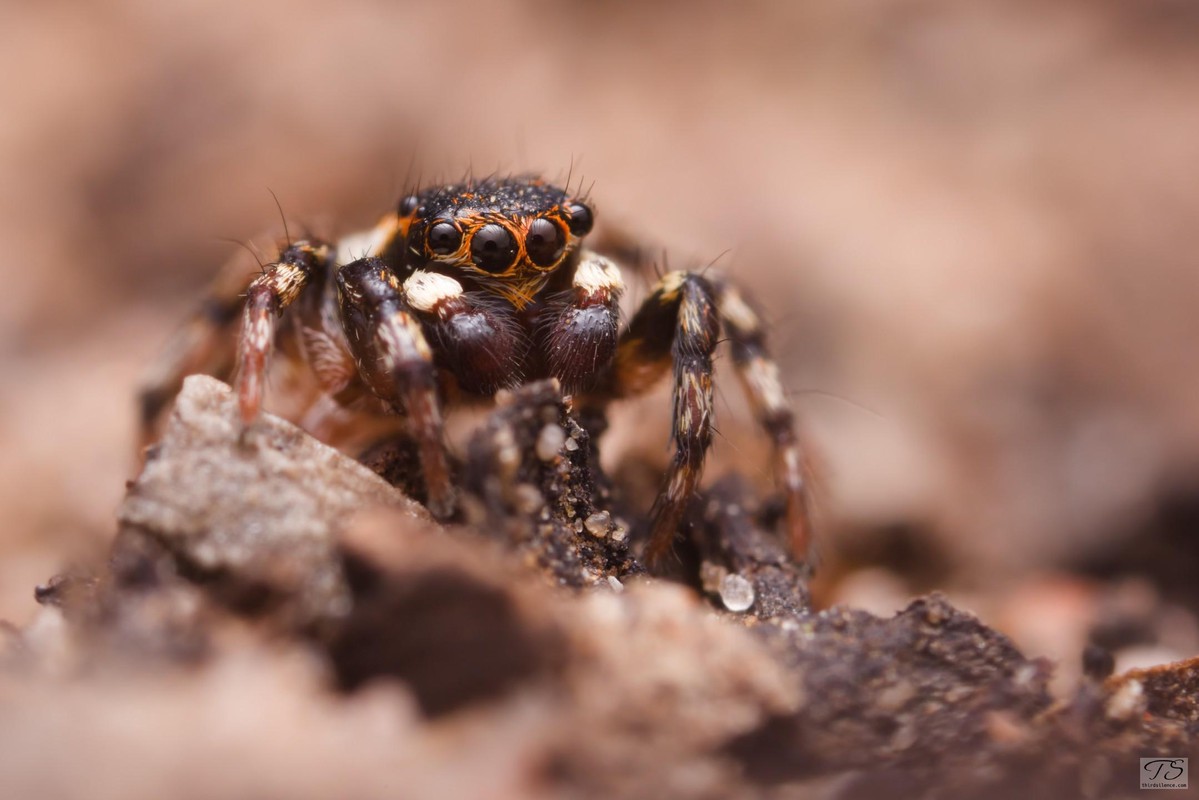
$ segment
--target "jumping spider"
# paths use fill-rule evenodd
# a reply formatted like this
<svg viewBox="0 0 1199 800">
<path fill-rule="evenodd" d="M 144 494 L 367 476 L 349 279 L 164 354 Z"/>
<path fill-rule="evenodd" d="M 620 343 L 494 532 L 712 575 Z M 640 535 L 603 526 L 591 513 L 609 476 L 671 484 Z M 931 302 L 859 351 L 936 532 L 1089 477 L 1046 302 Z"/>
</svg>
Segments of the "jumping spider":
<svg viewBox="0 0 1199 800">
<path fill-rule="evenodd" d="M 371 230 L 331 243 L 309 238 L 289 242 L 254 280 L 219 278 L 203 304 L 161 360 L 142 394 L 143 428 L 147 436 L 186 375 L 218 355 L 223 378 L 233 374 L 242 419 L 249 426 L 260 412 L 268 359 L 281 332 L 293 331 L 290 354 L 307 362 L 324 393 L 342 406 L 372 404 L 381 412 L 405 415 L 420 458 L 429 510 L 442 519 L 454 514 L 456 501 L 443 431 L 442 407 L 539 378 L 555 377 L 580 407 L 601 407 L 613 400 L 644 392 L 673 368 L 673 459 L 653 508 L 646 558 L 652 562 L 669 551 L 685 510 L 698 485 L 713 432 L 713 353 L 723 332 L 732 345 L 733 360 L 759 420 L 774 445 L 776 478 L 785 498 L 785 531 L 796 557 L 805 559 L 809 536 L 803 455 L 775 364 L 767 353 L 760 319 L 735 288 L 721 278 L 676 270 L 662 276 L 621 333 L 619 303 L 625 284 L 614 262 L 583 247 L 595 217 L 590 203 L 533 177 L 512 177 L 434 186 L 407 196 Z M 228 334 L 241 318 L 235 355 Z"/>
</svg>

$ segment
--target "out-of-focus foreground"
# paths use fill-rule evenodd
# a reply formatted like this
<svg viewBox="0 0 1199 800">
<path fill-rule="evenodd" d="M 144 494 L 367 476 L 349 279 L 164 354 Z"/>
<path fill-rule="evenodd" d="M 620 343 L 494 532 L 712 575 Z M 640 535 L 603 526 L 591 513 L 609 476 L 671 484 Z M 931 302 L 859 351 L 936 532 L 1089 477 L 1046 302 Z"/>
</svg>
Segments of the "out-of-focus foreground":
<svg viewBox="0 0 1199 800">
<path fill-rule="evenodd" d="M 52 2 L 1 5 L 0 231 L 7 246 L 0 318 L 4 382 L 0 391 L 0 618 L 24 624 L 35 612 L 30 589 L 69 560 L 107 547 L 125 480 L 132 474 L 136 376 L 235 245 L 278 223 L 271 188 L 291 222 L 331 234 L 367 224 L 394 200 L 411 168 L 425 177 L 532 168 L 552 178 L 586 174 L 603 223 L 635 234 L 677 266 L 712 262 L 744 282 L 775 319 L 776 350 L 822 465 L 820 494 L 827 566 L 818 599 L 894 611 L 911 592 L 939 586 L 1014 637 L 1028 654 L 1061 657 L 1067 678 L 1088 635 L 1135 664 L 1193 655 L 1199 644 L 1191 577 L 1199 563 L 1199 363 L 1199 277 L 1193 243 L 1199 184 L 1199 12 L 1178 1 L 1127 2 L 573 3 L 260 3 L 122 0 L 101 4 Z M 619 411 L 601 448 L 606 463 L 667 459 L 668 400 L 660 394 Z M 766 485 L 764 446 L 729 374 L 724 376 L 713 476 L 735 468 Z"/>
</svg>

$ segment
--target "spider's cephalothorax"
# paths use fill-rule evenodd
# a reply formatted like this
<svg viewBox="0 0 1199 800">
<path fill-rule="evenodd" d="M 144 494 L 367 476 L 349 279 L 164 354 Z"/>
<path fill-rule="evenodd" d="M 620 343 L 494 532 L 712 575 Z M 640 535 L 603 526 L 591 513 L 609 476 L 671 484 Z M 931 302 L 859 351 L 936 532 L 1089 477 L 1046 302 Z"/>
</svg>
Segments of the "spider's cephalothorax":
<svg viewBox="0 0 1199 800">
<path fill-rule="evenodd" d="M 442 406 L 468 396 L 491 397 L 498 389 L 552 376 L 583 403 L 600 404 L 641 392 L 672 371 L 675 455 L 656 502 L 647 554 L 651 561 L 667 552 L 697 486 L 712 433 L 713 399 L 712 355 L 722 334 L 731 341 L 733 358 L 761 423 L 774 442 L 776 474 L 786 497 L 785 523 L 795 554 L 805 558 L 809 533 L 802 452 L 774 362 L 768 356 L 759 317 L 727 282 L 687 271 L 664 275 L 621 333 L 619 303 L 624 287 L 619 268 L 610 260 L 582 247 L 595 218 L 590 204 L 536 178 L 515 177 L 432 187 L 406 196 L 373 229 L 330 244 L 311 240 L 290 242 L 250 285 L 224 277 L 167 352 L 142 395 L 146 431 L 186 375 L 207 363 L 219 376 L 233 374 L 244 421 L 248 426 L 259 413 L 268 358 L 279 335 L 294 334 L 295 350 L 310 365 L 325 396 L 338 404 L 402 414 L 419 453 L 429 509 L 442 518 L 453 513 L 455 498 L 443 432 Z M 210 359 L 239 315 L 243 322 L 235 358 Z"/>
<path fill-rule="evenodd" d="M 592 212 L 586 204 L 571 200 L 564 191 L 538 181 L 487 180 L 477 183 L 439 187 L 403 198 L 395 218 L 395 235 L 383 258 L 433 270 L 448 267 L 454 274 L 504 298 L 519 310 L 530 304 L 552 275 L 577 248 L 592 226 Z"/>
</svg>

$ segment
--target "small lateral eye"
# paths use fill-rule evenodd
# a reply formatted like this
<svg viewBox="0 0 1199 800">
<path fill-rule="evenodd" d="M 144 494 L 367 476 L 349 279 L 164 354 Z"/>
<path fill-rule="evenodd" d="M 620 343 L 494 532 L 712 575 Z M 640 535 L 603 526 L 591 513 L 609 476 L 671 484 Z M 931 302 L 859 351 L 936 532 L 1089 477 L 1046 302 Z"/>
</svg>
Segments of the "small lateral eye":
<svg viewBox="0 0 1199 800">
<path fill-rule="evenodd" d="M 398 206 L 398 215 L 401 217 L 410 217 L 415 213 L 420 203 L 420 199 L 415 195 L 408 195 L 401 199 Z"/>
<path fill-rule="evenodd" d="M 427 236 L 428 251 L 436 255 L 448 255 L 457 251 L 461 244 L 462 234 L 458 227 L 451 222 L 441 221 L 433 225 L 429 230 Z"/>
<path fill-rule="evenodd" d="M 569 215 L 569 225 L 571 233 L 576 236 L 583 236 L 590 232 L 593 226 L 594 221 L 593 212 L 588 206 L 581 203 L 572 203 L 567 208 Z"/>
<path fill-rule="evenodd" d="M 530 261 L 537 266 L 546 267 L 553 265 L 561 256 L 565 246 L 565 235 L 561 226 L 545 218 L 539 218 L 532 221 L 529 226 L 525 241 L 526 251 Z"/>
<path fill-rule="evenodd" d="M 470 248 L 474 264 L 484 271 L 495 273 L 501 273 L 507 270 L 514 262 L 517 252 L 516 242 L 509 230 L 498 224 L 487 224 L 474 233 L 471 240 Z"/>
</svg>

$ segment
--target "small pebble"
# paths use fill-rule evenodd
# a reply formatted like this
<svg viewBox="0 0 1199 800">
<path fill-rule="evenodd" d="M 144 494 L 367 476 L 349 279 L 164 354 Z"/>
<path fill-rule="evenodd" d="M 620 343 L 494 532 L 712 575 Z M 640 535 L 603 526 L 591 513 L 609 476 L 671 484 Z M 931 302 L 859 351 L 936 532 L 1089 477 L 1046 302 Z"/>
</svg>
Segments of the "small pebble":
<svg viewBox="0 0 1199 800">
<path fill-rule="evenodd" d="M 1031 737 L 1032 732 L 1014 712 L 1000 710 L 989 711 L 984 716 L 985 729 L 991 740 L 1000 746 L 1009 747 L 1014 747 L 1027 743 Z"/>
<path fill-rule="evenodd" d="M 919 733 L 915 725 L 903 725 L 898 728 L 892 736 L 890 744 L 891 749 L 897 752 L 906 750 L 913 746 L 919 740 Z"/>
<path fill-rule="evenodd" d="M 744 612 L 752 606 L 755 600 L 755 592 L 751 582 L 739 574 L 729 574 L 721 581 L 720 592 L 721 599 L 727 610 L 734 612 Z"/>
<path fill-rule="evenodd" d="M 589 515 L 583 523 L 589 533 L 599 538 L 606 536 L 611 527 L 611 517 L 608 511 L 602 511 Z"/>
<path fill-rule="evenodd" d="M 1024 687 L 1029 687 L 1038 676 L 1039 671 L 1035 663 L 1029 662 L 1018 667 L 1013 675 L 1013 681 L 1017 686 Z"/>
<path fill-rule="evenodd" d="M 579 445 L 577 441 L 573 438 L 567 438 L 564 445 L 566 450 L 572 452 L 578 450 Z"/>
<path fill-rule="evenodd" d="M 517 509 L 526 514 L 532 514 L 542 509 L 545 505 L 544 499 L 537 487 L 527 483 L 522 483 L 514 487 L 514 499 Z"/>
<path fill-rule="evenodd" d="M 515 471 L 519 466 L 521 458 L 521 452 L 516 443 L 511 428 L 505 426 L 496 431 L 493 441 L 493 446 L 497 456 L 499 466 L 506 471 Z"/>
<path fill-rule="evenodd" d="M 1119 686 L 1108 699 L 1106 705 L 1107 716 L 1112 719 L 1128 719 L 1142 713 L 1145 709 L 1147 702 L 1145 698 L 1143 685 L 1137 680 L 1129 679 Z"/>
<path fill-rule="evenodd" d="M 702 587 L 705 592 L 716 594 L 720 593 L 723 582 L 729 575 L 728 569 L 721 565 L 706 560 L 701 563 L 699 573 Z"/>
<path fill-rule="evenodd" d="M 547 424 L 541 430 L 538 436 L 535 448 L 536 454 L 539 459 L 546 463 L 555 459 L 566 441 L 566 435 L 563 429 L 557 424 Z"/>
<path fill-rule="evenodd" d="M 607 583 L 614 592 L 619 593 L 624 592 L 624 585 L 614 576 L 607 576 Z"/>
<path fill-rule="evenodd" d="M 916 687 L 908 680 L 901 679 L 894 683 L 880 690 L 876 695 L 875 704 L 878 708 L 889 713 L 894 714 L 900 710 L 912 699 L 917 695 Z"/>
</svg>

